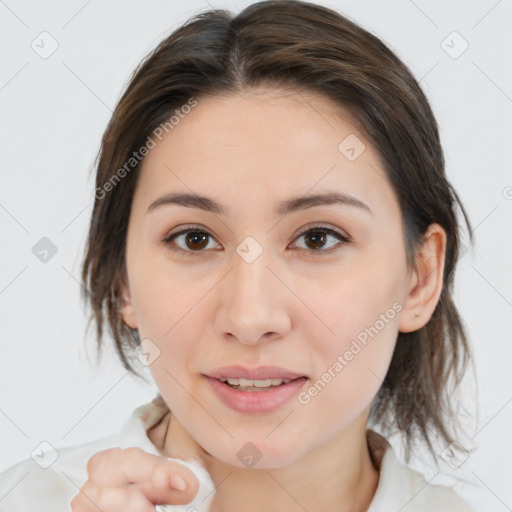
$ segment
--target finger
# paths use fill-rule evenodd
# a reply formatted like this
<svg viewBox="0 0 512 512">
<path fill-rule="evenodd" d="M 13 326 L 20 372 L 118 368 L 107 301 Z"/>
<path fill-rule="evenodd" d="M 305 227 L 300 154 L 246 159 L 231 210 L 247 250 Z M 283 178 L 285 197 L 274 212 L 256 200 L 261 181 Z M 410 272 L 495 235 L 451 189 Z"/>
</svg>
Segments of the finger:
<svg viewBox="0 0 512 512">
<path fill-rule="evenodd" d="M 191 502 L 199 490 L 199 483 L 194 473 L 182 464 L 168 460 L 164 457 L 151 454 L 138 447 L 131 447 L 126 449 L 116 448 L 96 453 L 89 461 L 87 467 L 90 479 L 107 487 L 115 487 L 130 484 L 136 484 L 140 486 L 146 496 L 157 503 L 159 498 L 164 504 L 166 499 L 171 500 L 178 504 Z M 173 488 L 171 478 L 175 476 L 181 476 L 186 484 L 186 490 L 178 490 Z"/>
<path fill-rule="evenodd" d="M 130 483 L 147 481 L 151 479 L 155 466 L 166 460 L 168 466 L 179 472 L 183 466 L 177 464 L 162 457 L 151 454 L 138 447 L 130 447 L 125 449 L 119 448 L 113 448 L 99 452 L 89 459 L 87 469 L 90 479 L 109 487 L 114 487 Z"/>
<path fill-rule="evenodd" d="M 190 503 L 196 496 L 199 488 L 199 484 L 195 485 L 188 485 L 186 489 L 181 492 L 170 487 L 168 482 L 169 477 L 168 475 L 164 485 L 160 483 L 155 483 L 153 479 L 149 482 L 135 483 L 131 485 L 147 498 L 152 504 L 163 504 L 178 505 Z M 163 471 L 166 473 L 165 468 Z"/>
<path fill-rule="evenodd" d="M 88 480 L 81 488 L 79 494 L 75 496 L 71 502 L 72 512 L 119 512 L 120 509 L 124 512 L 154 512 L 154 504 L 149 501 L 140 491 L 131 486 L 112 488 L 102 486 L 92 481 Z"/>
</svg>

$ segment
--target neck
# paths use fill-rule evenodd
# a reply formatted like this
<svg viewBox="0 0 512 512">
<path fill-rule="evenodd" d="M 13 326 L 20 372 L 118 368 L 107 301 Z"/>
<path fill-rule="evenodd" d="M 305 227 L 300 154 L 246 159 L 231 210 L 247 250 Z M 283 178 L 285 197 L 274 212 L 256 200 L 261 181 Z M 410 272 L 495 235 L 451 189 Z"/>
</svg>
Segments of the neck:
<svg viewBox="0 0 512 512">
<path fill-rule="evenodd" d="M 286 467 L 267 469 L 243 468 L 226 463 L 205 451 L 190 435 L 174 415 L 169 415 L 170 419 L 162 430 L 159 441 L 154 436 L 152 440 L 167 456 L 187 459 L 192 455 L 200 456 L 216 487 L 216 492 L 211 508 L 211 512 L 251 512 L 263 510 L 267 512 L 275 512 L 285 510 L 292 512 L 335 510 L 339 512 L 365 512 L 369 507 L 378 484 L 379 475 L 371 460 L 366 437 L 367 412 L 333 439 L 309 452 Z"/>
</svg>

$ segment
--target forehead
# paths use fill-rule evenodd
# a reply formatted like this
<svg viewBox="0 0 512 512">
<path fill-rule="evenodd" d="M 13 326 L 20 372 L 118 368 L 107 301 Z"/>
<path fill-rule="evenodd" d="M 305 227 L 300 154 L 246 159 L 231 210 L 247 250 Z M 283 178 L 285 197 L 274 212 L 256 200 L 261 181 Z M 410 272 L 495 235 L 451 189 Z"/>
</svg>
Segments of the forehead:
<svg viewBox="0 0 512 512">
<path fill-rule="evenodd" d="M 340 189 L 376 203 L 397 202 L 388 182 L 378 154 L 358 128 L 350 112 L 326 97 L 311 92 L 254 90 L 230 95 L 203 98 L 166 133 L 144 159 L 138 186 L 139 192 L 147 201 L 155 199 L 154 195 L 176 190 L 226 198 L 226 202 L 243 197 L 244 201 L 261 201 L 263 197 L 306 194 L 310 190 Z"/>
</svg>

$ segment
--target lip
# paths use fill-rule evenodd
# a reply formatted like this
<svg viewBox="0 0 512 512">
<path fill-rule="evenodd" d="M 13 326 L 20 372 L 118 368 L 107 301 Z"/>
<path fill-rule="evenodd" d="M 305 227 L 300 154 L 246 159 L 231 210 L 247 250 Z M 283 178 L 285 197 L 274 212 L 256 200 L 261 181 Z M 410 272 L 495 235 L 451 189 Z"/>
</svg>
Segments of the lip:
<svg viewBox="0 0 512 512">
<path fill-rule="evenodd" d="M 310 378 L 307 375 L 294 372 L 290 370 L 276 366 L 261 366 L 252 368 L 248 368 L 240 365 L 233 365 L 231 366 L 224 366 L 207 373 L 204 375 L 215 379 L 226 378 L 241 378 L 253 380 L 277 379 L 280 378 L 293 380 L 302 377 Z"/>
<path fill-rule="evenodd" d="M 227 406 L 237 412 L 247 414 L 255 414 L 270 413 L 278 409 L 296 395 L 309 379 L 305 376 L 296 378 L 287 384 L 283 384 L 267 391 L 243 391 L 237 390 L 222 382 L 216 378 L 204 375 L 218 398 Z"/>
</svg>

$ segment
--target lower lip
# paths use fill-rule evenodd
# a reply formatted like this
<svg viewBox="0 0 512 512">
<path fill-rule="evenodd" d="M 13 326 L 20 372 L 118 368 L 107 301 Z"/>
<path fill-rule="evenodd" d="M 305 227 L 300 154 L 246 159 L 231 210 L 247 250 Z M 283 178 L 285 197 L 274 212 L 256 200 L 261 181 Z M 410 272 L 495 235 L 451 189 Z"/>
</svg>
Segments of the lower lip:
<svg viewBox="0 0 512 512">
<path fill-rule="evenodd" d="M 217 396 L 223 403 L 237 412 L 246 413 L 266 413 L 275 411 L 277 409 L 297 393 L 304 385 L 308 379 L 304 377 L 293 380 L 289 383 L 278 386 L 267 391 L 243 391 L 237 390 L 222 382 L 214 378 L 206 376 Z"/>
</svg>

